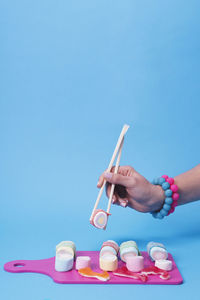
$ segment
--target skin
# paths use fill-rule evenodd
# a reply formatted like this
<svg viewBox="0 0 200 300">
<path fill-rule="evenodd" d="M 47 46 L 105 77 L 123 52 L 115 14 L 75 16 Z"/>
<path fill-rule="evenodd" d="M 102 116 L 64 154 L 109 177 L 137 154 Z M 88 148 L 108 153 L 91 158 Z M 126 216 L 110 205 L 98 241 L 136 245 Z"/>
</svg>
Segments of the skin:
<svg viewBox="0 0 200 300">
<path fill-rule="evenodd" d="M 112 204 L 120 205 L 124 207 L 128 206 L 131 208 L 144 213 L 149 212 L 157 211 L 161 209 L 164 203 L 165 198 L 163 189 L 159 186 L 153 185 L 149 181 L 130 166 L 120 166 L 117 174 L 114 174 L 114 166 L 111 170 L 111 172 L 106 172 L 102 173 L 99 179 L 97 186 L 99 188 L 103 185 L 103 181 L 106 180 L 107 182 L 106 187 L 106 191 L 108 198 L 110 194 L 111 184 L 115 184 L 115 188 L 114 193 L 112 200 Z M 191 202 L 196 201 L 200 199 L 200 164 L 194 168 L 175 177 L 174 180 L 178 187 L 180 196 L 178 201 L 178 205 L 182 205 Z"/>
</svg>

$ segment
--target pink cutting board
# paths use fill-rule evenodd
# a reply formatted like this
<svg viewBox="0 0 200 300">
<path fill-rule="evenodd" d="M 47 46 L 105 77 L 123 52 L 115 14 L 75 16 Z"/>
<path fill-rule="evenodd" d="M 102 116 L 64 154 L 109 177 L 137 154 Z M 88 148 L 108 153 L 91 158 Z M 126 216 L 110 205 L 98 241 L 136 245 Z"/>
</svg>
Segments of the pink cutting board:
<svg viewBox="0 0 200 300">
<path fill-rule="evenodd" d="M 169 258 L 173 263 L 173 268 L 170 272 L 171 278 L 168 280 L 164 280 L 160 279 L 158 275 L 149 275 L 146 283 L 142 282 L 142 281 L 129 278 L 114 276 L 110 271 L 110 280 L 105 282 L 99 280 L 95 278 L 90 278 L 82 277 L 75 269 L 74 265 L 73 270 L 66 272 L 59 272 L 55 271 L 54 265 L 55 261 L 55 257 L 39 260 L 17 260 L 9 262 L 4 265 L 4 270 L 8 272 L 16 273 L 31 272 L 44 274 L 50 276 L 56 283 L 75 284 L 166 284 L 170 285 L 181 284 L 183 280 L 179 271 L 171 254 L 169 254 Z M 95 271 L 102 272 L 99 267 L 99 251 L 77 251 L 77 256 L 91 256 L 91 268 Z M 145 267 L 155 264 L 149 259 L 147 252 L 141 252 L 145 260 Z M 123 266 L 125 263 L 119 260 L 119 267 Z"/>
</svg>

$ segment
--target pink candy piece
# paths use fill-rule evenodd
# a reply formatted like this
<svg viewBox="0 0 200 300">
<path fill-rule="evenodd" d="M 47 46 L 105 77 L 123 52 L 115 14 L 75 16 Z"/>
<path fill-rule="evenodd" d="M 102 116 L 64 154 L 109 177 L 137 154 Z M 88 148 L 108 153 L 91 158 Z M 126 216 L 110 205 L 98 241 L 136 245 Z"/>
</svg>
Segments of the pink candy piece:
<svg viewBox="0 0 200 300">
<path fill-rule="evenodd" d="M 168 176 L 167 175 L 163 175 L 162 178 L 164 178 L 166 181 L 168 178 Z"/>
<path fill-rule="evenodd" d="M 140 272 L 144 267 L 144 257 L 142 256 L 132 256 L 134 255 L 127 257 L 126 262 L 126 266 L 129 271 L 136 272 Z"/>
<path fill-rule="evenodd" d="M 88 256 L 77 256 L 76 261 L 76 268 L 77 270 L 85 268 L 90 267 L 91 262 L 91 258 Z"/>
<path fill-rule="evenodd" d="M 173 193 L 174 191 L 174 193 L 178 191 L 178 186 L 174 184 L 172 184 L 170 188 L 172 191 Z"/>
<path fill-rule="evenodd" d="M 179 199 L 179 194 L 177 193 L 173 193 L 172 198 L 175 202 L 176 201 Z"/>
<path fill-rule="evenodd" d="M 166 179 L 166 180 L 171 186 L 174 182 L 174 179 L 169 177 L 169 178 Z"/>
</svg>

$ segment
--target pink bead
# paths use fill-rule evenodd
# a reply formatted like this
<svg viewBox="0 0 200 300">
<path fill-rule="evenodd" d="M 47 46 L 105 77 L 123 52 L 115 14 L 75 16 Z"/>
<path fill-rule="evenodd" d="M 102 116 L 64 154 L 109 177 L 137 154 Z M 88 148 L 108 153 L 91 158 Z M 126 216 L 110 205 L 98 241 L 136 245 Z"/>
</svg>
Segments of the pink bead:
<svg viewBox="0 0 200 300">
<path fill-rule="evenodd" d="M 172 207 L 169 212 L 168 215 L 174 212 L 175 208 Z"/>
<path fill-rule="evenodd" d="M 179 199 L 179 194 L 177 193 L 173 193 L 172 198 L 175 202 L 176 201 Z"/>
<path fill-rule="evenodd" d="M 164 178 L 166 181 L 168 178 L 168 176 L 167 175 L 163 175 L 162 178 Z"/>
<path fill-rule="evenodd" d="M 172 206 L 171 204 L 171 208 L 175 208 L 178 204 L 178 202 L 177 201 L 173 201 Z"/>
<path fill-rule="evenodd" d="M 174 179 L 172 178 L 167 178 L 166 180 L 171 186 L 174 182 Z"/>
<path fill-rule="evenodd" d="M 178 190 L 178 186 L 174 184 L 172 184 L 170 188 L 173 192 L 177 192 Z"/>
</svg>

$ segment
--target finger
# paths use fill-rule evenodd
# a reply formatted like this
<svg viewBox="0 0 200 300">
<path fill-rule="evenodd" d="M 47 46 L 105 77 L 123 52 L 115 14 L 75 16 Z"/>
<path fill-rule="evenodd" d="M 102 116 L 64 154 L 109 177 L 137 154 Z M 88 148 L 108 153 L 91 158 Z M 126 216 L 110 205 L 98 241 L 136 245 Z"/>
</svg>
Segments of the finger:
<svg viewBox="0 0 200 300">
<path fill-rule="evenodd" d="M 125 176 L 132 176 L 134 172 L 136 172 L 134 168 L 130 166 L 119 166 L 117 173 Z M 115 167 L 114 165 L 113 167 L 112 167 L 110 172 L 114 173 Z"/>
<path fill-rule="evenodd" d="M 104 177 L 102 173 L 101 176 L 99 178 L 97 185 L 98 188 L 102 187 L 104 181 Z"/>
<path fill-rule="evenodd" d="M 126 187 L 133 186 L 134 182 L 134 179 L 133 178 L 128 176 L 124 176 L 120 174 L 114 174 L 110 172 L 105 172 L 104 171 L 103 176 L 109 183 L 122 185 Z"/>
</svg>

